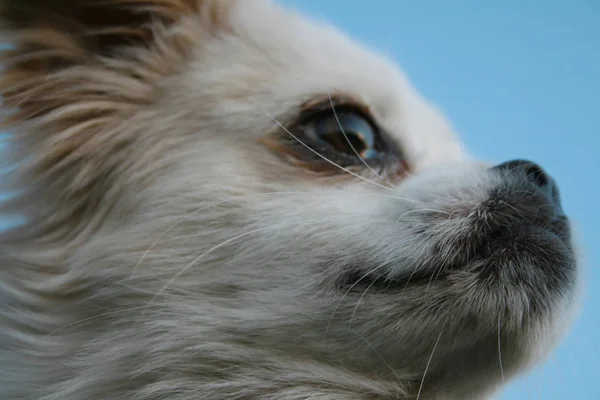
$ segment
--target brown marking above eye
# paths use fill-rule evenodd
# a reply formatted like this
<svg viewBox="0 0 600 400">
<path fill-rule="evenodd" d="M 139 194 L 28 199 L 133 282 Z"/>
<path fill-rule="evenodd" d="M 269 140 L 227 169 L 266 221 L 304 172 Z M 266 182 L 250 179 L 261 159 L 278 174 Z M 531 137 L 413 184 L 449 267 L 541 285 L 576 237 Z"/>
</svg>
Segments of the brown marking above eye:
<svg viewBox="0 0 600 400">
<path fill-rule="evenodd" d="M 280 129 L 268 136 L 261 138 L 261 142 L 274 152 L 283 157 L 292 164 L 307 170 L 324 174 L 340 174 L 345 172 L 339 167 L 356 172 L 372 171 L 381 176 L 386 175 L 394 180 L 406 173 L 408 166 L 398 146 L 376 122 L 368 106 L 349 96 L 331 96 L 327 95 L 307 102 L 303 104 L 297 117 L 290 122 L 282 124 L 287 127 Z"/>
</svg>

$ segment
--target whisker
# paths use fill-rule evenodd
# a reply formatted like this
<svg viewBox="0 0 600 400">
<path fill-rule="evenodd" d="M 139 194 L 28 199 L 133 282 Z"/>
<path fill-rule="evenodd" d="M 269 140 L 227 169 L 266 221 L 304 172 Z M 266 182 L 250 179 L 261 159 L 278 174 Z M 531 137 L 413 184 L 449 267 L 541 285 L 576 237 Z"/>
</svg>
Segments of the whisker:
<svg viewBox="0 0 600 400">
<path fill-rule="evenodd" d="M 444 263 L 440 263 L 440 265 L 434 269 L 430 278 L 428 282 L 428 284 L 425 290 L 425 295 L 429 294 L 430 286 L 438 280 L 442 272 L 445 268 Z"/>
<path fill-rule="evenodd" d="M 418 209 L 410 210 L 404 213 L 396 219 L 396 222 L 398 222 L 403 218 L 408 215 L 417 212 L 432 212 L 436 213 L 445 214 L 449 216 L 450 217 L 451 216 L 451 212 L 443 210 L 435 209 L 431 209 L 422 208 Z"/>
<path fill-rule="evenodd" d="M 187 214 L 179 218 L 172 224 L 155 240 L 152 243 L 142 255 L 130 274 L 130 278 L 132 278 L 151 250 L 170 232 L 177 227 L 177 226 L 190 217 L 196 215 L 201 212 L 207 209 L 231 202 L 237 199 L 278 194 L 304 194 L 308 192 L 270 192 L 268 193 L 261 193 L 243 196 L 239 196 L 229 199 L 213 203 L 209 205 L 194 210 L 191 214 Z"/>
<path fill-rule="evenodd" d="M 272 225 L 270 226 L 264 227 L 251 230 L 235 236 L 218 244 L 219 245 L 214 246 L 190 262 L 185 266 L 172 278 L 164 285 L 163 285 L 151 299 L 148 306 L 150 306 L 154 303 L 155 299 L 159 296 L 174 282 L 190 268 L 195 264 L 201 260 L 207 255 L 216 250 L 228 244 L 246 236 L 262 231 L 272 228 L 277 225 Z"/>
<path fill-rule="evenodd" d="M 376 282 L 374 279 L 364 291 L 358 300 L 351 316 L 348 326 L 350 327 L 360 304 L 364 297 L 368 291 Z"/>
<path fill-rule="evenodd" d="M 500 369 L 501 374 L 502 378 L 502 382 L 505 383 L 505 378 L 502 359 L 501 346 L 501 314 L 499 314 L 498 319 L 498 353 Z"/>
<path fill-rule="evenodd" d="M 371 274 L 375 272 L 380 269 L 386 266 L 382 264 L 372 269 L 366 273 L 348 288 L 342 296 L 340 300 L 339 300 L 330 317 L 327 325 L 325 331 L 324 337 L 326 337 L 333 319 L 333 318 L 339 307 L 345 298 L 352 290 L 357 285 Z"/>
<path fill-rule="evenodd" d="M 430 278 L 429 279 L 428 284 L 423 294 L 426 296 L 429 294 L 430 287 L 431 285 L 435 280 L 436 275 L 439 275 L 440 271 L 441 273 L 442 267 L 440 266 L 436 266 L 431 274 Z"/>
<path fill-rule="evenodd" d="M 431 362 L 435 351 L 438 345 L 442 335 L 443 331 L 443 329 L 442 329 L 435 343 L 427 363 L 426 366 L 420 385 L 417 395 L 416 400 L 419 400 L 421 395 L 422 390 L 424 385 L 425 378 L 429 368 Z"/>
<path fill-rule="evenodd" d="M 461 141 L 459 141 L 458 146 L 459 144 L 459 148 L 460 156 L 461 160 L 463 161 L 467 160 L 467 157 L 465 155 L 465 144 Z"/>
<path fill-rule="evenodd" d="M 75 326 L 100 318 L 118 314 L 123 313 L 134 311 L 142 309 L 146 309 L 149 305 L 142 305 L 144 306 L 139 306 L 122 309 L 99 314 L 81 319 L 62 326 L 44 335 L 44 339 L 45 338 L 49 337 L 61 331 L 69 328 Z M 161 303 L 154 305 L 158 307 L 163 306 L 169 304 L 181 304 L 181 302 L 174 302 L 170 303 Z"/>
<path fill-rule="evenodd" d="M 394 376 L 398 382 L 402 382 L 400 378 L 396 372 L 383 357 L 373 346 L 364 336 L 356 332 L 352 332 L 365 342 L 365 343 L 374 353 L 390 371 Z"/>
<path fill-rule="evenodd" d="M 505 201 L 501 200 L 500 199 L 500 203 L 505 205 L 513 210 L 520 216 L 523 218 L 527 218 L 528 217 L 527 214 L 522 211 L 518 209 L 514 206 Z"/>
<path fill-rule="evenodd" d="M 429 294 L 431 284 L 437 282 L 437 281 L 442 273 L 447 267 L 449 264 L 448 259 L 452 257 L 451 253 L 443 255 L 446 257 L 439 262 L 439 266 L 435 267 L 429 280 L 427 286 L 425 290 L 425 295 Z M 454 248 L 456 240 L 449 243 L 449 248 Z"/>
</svg>

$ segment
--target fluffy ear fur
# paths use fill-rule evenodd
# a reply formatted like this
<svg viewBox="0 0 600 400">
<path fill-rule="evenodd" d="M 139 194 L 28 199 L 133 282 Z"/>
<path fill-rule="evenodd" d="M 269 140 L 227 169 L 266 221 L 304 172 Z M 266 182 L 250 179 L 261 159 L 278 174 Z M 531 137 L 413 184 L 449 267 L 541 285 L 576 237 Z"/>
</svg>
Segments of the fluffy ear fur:
<svg viewBox="0 0 600 400">
<path fill-rule="evenodd" d="M 110 181 L 127 157 L 126 151 L 137 138 L 131 119 L 160 98 L 160 80 L 178 71 L 201 37 L 212 30 L 224 28 L 229 0 L 0 0 L 0 19 L 3 30 L 2 37 L 7 39 L 10 46 L 3 52 L 0 91 L 5 110 L 9 110 L 2 128 L 11 131 L 10 162 L 20 163 L 19 189 L 31 192 L 30 203 L 43 192 L 44 204 L 31 204 L 30 210 L 42 207 L 48 213 L 72 219 L 86 213 L 113 185 Z M 70 210 L 59 209 L 61 204 L 69 204 Z M 24 200 L 20 198 L 18 206 L 22 212 Z"/>
<path fill-rule="evenodd" d="M 184 15 L 199 13 L 203 1 L 197 0 L 4 0 L 2 10 L 2 18 L 6 27 L 12 30 L 28 31 L 38 38 L 30 37 L 29 44 L 50 50 L 62 48 L 66 50 L 67 43 L 70 43 L 70 52 L 63 53 L 61 58 L 57 53 L 48 59 L 63 59 L 85 54 L 109 55 L 118 47 L 145 44 L 152 40 L 152 23 L 172 24 Z M 53 36 L 54 40 L 40 40 L 42 31 Z"/>
</svg>

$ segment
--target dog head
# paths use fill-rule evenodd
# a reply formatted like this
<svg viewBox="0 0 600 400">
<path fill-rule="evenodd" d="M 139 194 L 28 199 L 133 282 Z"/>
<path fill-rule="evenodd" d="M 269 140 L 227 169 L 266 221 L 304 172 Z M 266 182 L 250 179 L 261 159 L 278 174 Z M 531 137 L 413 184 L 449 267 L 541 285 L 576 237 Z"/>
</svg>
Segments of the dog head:
<svg viewBox="0 0 600 400">
<path fill-rule="evenodd" d="M 562 209 L 557 184 L 540 166 L 520 159 L 494 166 L 471 160 L 443 117 L 413 90 L 405 77 L 390 62 L 354 44 L 337 31 L 261 0 L 16 0 L 2 2 L 2 19 L 13 45 L 7 52 L 0 85 L 12 133 L 11 155 L 19 164 L 15 182 L 20 194 L 5 209 L 26 215 L 27 222 L 4 235 L 2 249 L 4 259 L 2 329 L 11 340 L 10 349 L 3 349 L 1 393 L 10 398 L 260 399 L 372 399 L 478 399 L 546 355 L 561 335 L 574 304 L 577 272 L 568 219 Z"/>
</svg>

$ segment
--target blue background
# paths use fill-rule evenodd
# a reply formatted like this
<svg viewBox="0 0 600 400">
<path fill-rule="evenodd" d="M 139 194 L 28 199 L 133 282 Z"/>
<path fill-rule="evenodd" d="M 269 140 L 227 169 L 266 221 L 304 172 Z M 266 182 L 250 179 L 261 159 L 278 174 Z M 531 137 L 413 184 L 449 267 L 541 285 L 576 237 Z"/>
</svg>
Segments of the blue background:
<svg viewBox="0 0 600 400">
<path fill-rule="evenodd" d="M 509 387 L 500 398 L 515 400 L 600 399 L 600 352 L 598 343 L 600 318 L 600 249 L 596 246 L 600 231 L 600 178 L 600 0 L 508 0 L 496 1 L 470 0 L 381 0 L 363 1 L 341 0 L 281 0 L 300 10 L 339 26 L 353 37 L 398 61 L 418 89 L 447 114 L 473 154 L 485 160 L 500 161 L 521 157 L 532 159 L 542 164 L 559 182 L 564 198 L 564 206 L 577 225 L 584 247 L 586 292 L 582 311 L 573 331 L 549 361 Z"/>
<path fill-rule="evenodd" d="M 571 334 L 548 362 L 509 387 L 501 399 L 587 400 L 600 399 L 600 351 L 598 347 L 600 315 L 600 280 L 600 249 L 596 246 L 600 224 L 599 202 L 600 148 L 600 0 L 507 0 L 497 1 L 469 0 L 374 0 L 370 1 L 336 0 L 280 0 L 317 17 L 334 23 L 362 42 L 397 60 L 420 91 L 446 112 L 474 155 L 490 161 L 502 161 L 519 157 L 530 158 L 544 165 L 561 185 L 566 209 L 576 222 L 584 246 L 586 291 L 582 312 Z"/>
</svg>

